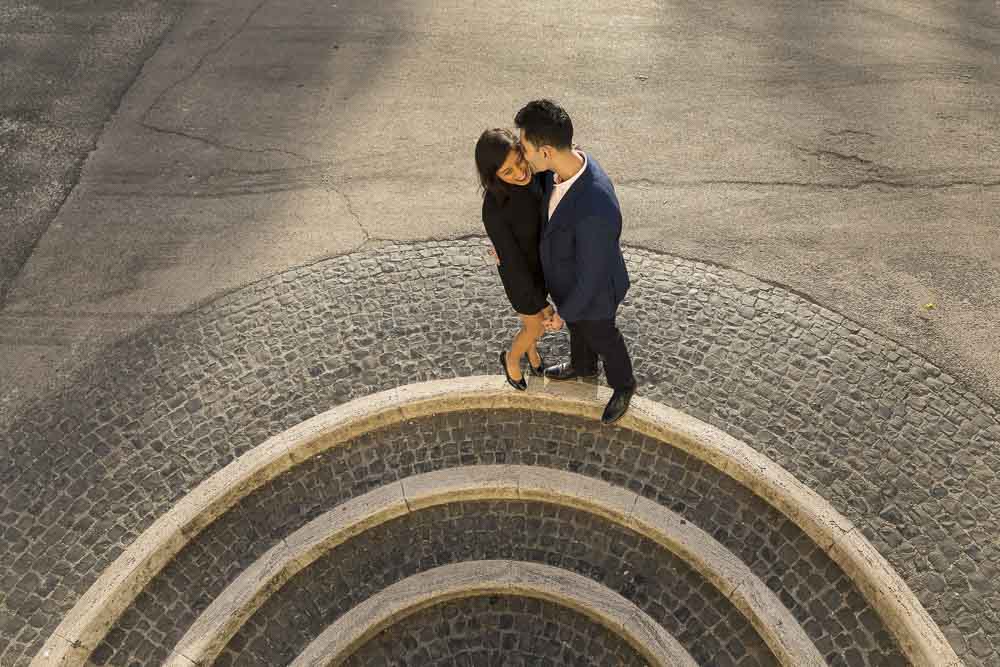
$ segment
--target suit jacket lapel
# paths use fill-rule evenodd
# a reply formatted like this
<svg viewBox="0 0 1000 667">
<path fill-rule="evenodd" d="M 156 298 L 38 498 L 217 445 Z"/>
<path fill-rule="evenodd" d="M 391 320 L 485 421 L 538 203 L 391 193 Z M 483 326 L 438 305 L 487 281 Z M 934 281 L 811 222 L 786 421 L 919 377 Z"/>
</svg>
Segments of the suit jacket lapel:
<svg viewBox="0 0 1000 667">
<path fill-rule="evenodd" d="M 542 189 L 543 195 L 540 201 L 542 225 L 543 230 L 548 228 L 548 215 L 549 205 L 554 187 L 553 180 L 553 176 L 551 172 L 546 172 L 542 177 Z"/>
<path fill-rule="evenodd" d="M 553 229 L 572 219 L 572 213 L 576 199 L 580 196 L 584 189 L 584 180 L 589 178 L 590 165 L 589 160 L 586 169 L 573 184 L 560 201 L 552 217 L 544 227 L 543 235 L 547 235 Z M 543 214 L 547 219 L 550 199 L 554 188 L 553 182 L 554 178 L 550 175 L 547 181 L 547 195 L 543 198 L 545 205 Z"/>
</svg>

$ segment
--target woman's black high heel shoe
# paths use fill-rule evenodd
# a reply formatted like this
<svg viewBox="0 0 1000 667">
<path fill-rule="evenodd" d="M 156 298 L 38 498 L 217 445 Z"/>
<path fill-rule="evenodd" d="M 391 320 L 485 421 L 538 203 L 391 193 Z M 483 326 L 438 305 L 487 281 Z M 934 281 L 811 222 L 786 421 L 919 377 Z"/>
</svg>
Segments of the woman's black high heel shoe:
<svg viewBox="0 0 1000 667">
<path fill-rule="evenodd" d="M 507 382 L 513 387 L 518 390 L 523 391 L 527 390 L 527 384 L 525 378 L 523 377 L 519 380 L 515 381 L 510 375 L 507 369 L 507 351 L 500 351 L 500 360 Z"/>
<path fill-rule="evenodd" d="M 531 365 L 529 356 L 529 368 L 532 375 L 536 377 L 544 377 L 544 373 L 545 365 L 544 359 L 540 355 L 540 363 L 538 367 Z"/>
</svg>

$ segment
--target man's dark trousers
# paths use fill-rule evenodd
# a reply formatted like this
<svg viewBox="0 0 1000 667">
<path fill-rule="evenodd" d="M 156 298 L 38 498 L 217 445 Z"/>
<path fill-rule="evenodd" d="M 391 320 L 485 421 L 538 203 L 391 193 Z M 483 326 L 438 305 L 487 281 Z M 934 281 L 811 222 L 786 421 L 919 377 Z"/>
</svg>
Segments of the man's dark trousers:
<svg viewBox="0 0 1000 667">
<path fill-rule="evenodd" d="M 603 359 L 605 373 L 608 385 L 613 389 L 626 389 L 634 387 L 636 383 L 634 378 L 631 360 L 622 335 L 616 325 L 615 320 L 582 320 L 566 323 L 570 333 L 571 355 L 571 366 L 583 375 L 596 374 L 598 356 Z"/>
</svg>

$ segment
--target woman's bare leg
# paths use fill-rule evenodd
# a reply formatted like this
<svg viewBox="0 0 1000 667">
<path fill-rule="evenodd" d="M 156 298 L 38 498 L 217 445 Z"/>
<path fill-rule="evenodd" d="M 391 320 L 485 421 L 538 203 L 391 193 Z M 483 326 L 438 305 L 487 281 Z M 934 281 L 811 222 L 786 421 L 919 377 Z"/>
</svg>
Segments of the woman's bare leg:
<svg viewBox="0 0 1000 667">
<path fill-rule="evenodd" d="M 515 381 L 523 377 L 520 367 L 521 358 L 534 347 L 539 337 L 543 334 L 544 330 L 542 322 L 543 317 L 540 313 L 532 316 L 520 315 L 522 327 L 514 339 L 507 359 L 508 372 Z M 537 348 L 535 354 L 537 359 Z"/>
<path fill-rule="evenodd" d="M 533 341 L 527 352 L 528 356 L 528 360 L 532 367 L 536 368 L 541 365 L 542 362 L 540 354 L 537 348 L 537 339 Z"/>
<path fill-rule="evenodd" d="M 532 342 L 527 352 L 529 361 L 532 366 L 536 368 L 541 365 L 542 361 L 537 346 L 538 341 L 544 333 L 544 328 L 543 321 L 552 315 L 554 311 L 550 304 L 538 314 L 531 317 L 538 318 L 540 328 L 537 336 Z"/>
</svg>

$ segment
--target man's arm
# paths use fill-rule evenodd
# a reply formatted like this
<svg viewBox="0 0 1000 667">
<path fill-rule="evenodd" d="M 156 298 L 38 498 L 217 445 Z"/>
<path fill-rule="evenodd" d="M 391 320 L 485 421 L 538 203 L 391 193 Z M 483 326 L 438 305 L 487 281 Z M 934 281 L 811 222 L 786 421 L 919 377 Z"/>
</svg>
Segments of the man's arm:
<svg viewBox="0 0 1000 667">
<path fill-rule="evenodd" d="M 582 220 L 576 227 L 576 275 L 573 289 L 560 306 L 559 310 L 563 318 L 573 321 L 592 299 L 595 293 L 609 289 L 609 276 L 611 263 L 618 240 L 617 226 L 606 218 L 591 216 Z"/>
</svg>

